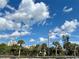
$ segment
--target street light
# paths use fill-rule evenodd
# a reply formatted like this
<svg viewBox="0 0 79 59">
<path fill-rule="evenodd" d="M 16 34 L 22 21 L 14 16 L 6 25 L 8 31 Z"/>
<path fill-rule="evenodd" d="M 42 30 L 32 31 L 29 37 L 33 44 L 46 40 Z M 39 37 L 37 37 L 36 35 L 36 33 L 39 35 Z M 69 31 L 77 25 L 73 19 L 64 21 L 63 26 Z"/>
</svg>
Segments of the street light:
<svg viewBox="0 0 79 59">
<path fill-rule="evenodd" d="M 49 47 L 50 39 L 51 39 L 55 36 L 51 36 L 53 35 L 57 33 L 58 32 L 52 32 L 50 29 L 48 36 L 48 56 L 50 54 Z"/>
<path fill-rule="evenodd" d="M 50 35 L 51 31 L 49 31 L 48 36 L 48 57 L 50 53 L 49 50 L 49 46 L 50 40 L 49 42 L 50 38 L 51 33 Z"/>
</svg>

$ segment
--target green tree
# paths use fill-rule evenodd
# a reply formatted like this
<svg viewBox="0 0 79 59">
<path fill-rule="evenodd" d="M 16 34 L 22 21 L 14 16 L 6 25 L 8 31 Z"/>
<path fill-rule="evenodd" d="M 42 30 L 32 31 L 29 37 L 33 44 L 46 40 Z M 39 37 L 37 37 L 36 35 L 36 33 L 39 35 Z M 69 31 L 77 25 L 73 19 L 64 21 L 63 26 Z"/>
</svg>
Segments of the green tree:
<svg viewBox="0 0 79 59">
<path fill-rule="evenodd" d="M 53 46 L 54 44 L 56 51 L 55 49 L 56 54 L 55 52 L 56 56 L 59 55 L 63 54 L 62 53 L 62 48 L 59 42 L 58 41 L 54 41 L 56 42 L 53 42 Z"/>
<path fill-rule="evenodd" d="M 24 56 L 29 56 L 29 49 L 27 48 L 22 48 L 21 51 L 21 55 Z"/>
<path fill-rule="evenodd" d="M 56 41 L 54 42 L 53 43 L 53 44 L 55 47 L 60 45 L 61 44 L 57 41 Z"/>
<path fill-rule="evenodd" d="M 23 41 L 25 40 L 19 40 L 18 43 L 20 45 L 19 50 L 19 55 L 18 56 L 20 57 L 22 46 L 22 44 L 26 43 Z"/>
<path fill-rule="evenodd" d="M 68 42 L 64 44 L 64 49 L 66 50 L 65 54 L 66 52 L 66 55 L 75 55 L 73 54 L 77 51 L 75 51 L 77 46 L 79 45 L 72 43 Z"/>
<path fill-rule="evenodd" d="M 3 43 L 1 43 L 0 46 L 0 55 L 10 55 L 10 50 L 12 48 Z"/>
<path fill-rule="evenodd" d="M 62 36 L 64 43 L 64 44 L 68 42 L 69 42 L 69 37 L 70 39 L 69 35 L 65 34 L 66 35 L 62 35 Z"/>
<path fill-rule="evenodd" d="M 18 55 L 19 46 L 17 45 L 13 45 L 8 47 L 11 47 L 10 52 L 11 55 Z"/>
<path fill-rule="evenodd" d="M 44 43 L 41 45 L 41 49 L 43 56 L 46 56 L 47 52 L 46 54 L 47 50 L 47 45 L 48 44 Z"/>
<path fill-rule="evenodd" d="M 24 40 L 19 40 L 18 43 L 20 46 L 21 48 L 23 43 L 24 44 L 25 44 Z"/>
</svg>

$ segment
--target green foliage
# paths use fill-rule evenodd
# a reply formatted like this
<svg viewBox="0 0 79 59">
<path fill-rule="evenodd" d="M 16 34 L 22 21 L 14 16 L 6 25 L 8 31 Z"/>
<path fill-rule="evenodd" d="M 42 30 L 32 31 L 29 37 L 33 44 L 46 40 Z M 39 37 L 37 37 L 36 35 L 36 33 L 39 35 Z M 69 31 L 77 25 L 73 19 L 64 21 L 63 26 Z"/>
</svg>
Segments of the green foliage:
<svg viewBox="0 0 79 59">
<path fill-rule="evenodd" d="M 12 45 L 10 50 L 10 54 L 13 55 L 18 55 L 19 46 L 17 45 Z"/>
<path fill-rule="evenodd" d="M 20 40 L 19 39 L 18 44 L 20 44 L 20 46 L 23 46 L 21 45 L 25 43 L 24 40 Z"/>
<path fill-rule="evenodd" d="M 56 46 L 60 46 L 60 43 L 58 41 L 54 41 L 56 42 L 53 42 L 53 44 L 56 48 Z"/>
<path fill-rule="evenodd" d="M 64 43 L 70 42 L 69 41 L 69 37 L 70 39 L 69 35 L 62 35 L 62 36 Z"/>
<path fill-rule="evenodd" d="M 74 50 L 76 54 L 78 57 L 79 55 L 79 45 L 78 44 L 74 44 L 69 42 L 67 42 L 62 46 L 64 47 L 61 47 L 60 43 L 56 41 L 57 42 L 53 42 L 53 45 L 55 45 L 51 47 L 47 47 L 47 44 L 43 43 L 44 44 L 34 46 L 30 46 L 30 48 L 23 47 L 22 44 L 24 44 L 24 41 L 23 40 L 19 40 L 18 43 L 22 45 L 20 46 L 16 45 L 18 44 L 10 46 L 9 46 L 5 44 L 4 43 L 0 44 L 0 55 L 13 55 L 18 56 L 19 52 L 19 48 L 21 47 L 21 54 L 20 52 L 21 56 L 32 56 L 30 57 L 35 56 L 55 56 L 56 54 L 56 48 L 57 50 L 57 55 L 60 56 L 68 55 L 69 56 L 73 56 L 74 54 Z M 75 51 L 75 50 L 76 50 L 77 51 Z"/>
<path fill-rule="evenodd" d="M 4 55 L 9 54 L 10 50 L 10 47 L 3 43 L 1 44 L 0 45 L 0 55 L 6 54 Z"/>
</svg>

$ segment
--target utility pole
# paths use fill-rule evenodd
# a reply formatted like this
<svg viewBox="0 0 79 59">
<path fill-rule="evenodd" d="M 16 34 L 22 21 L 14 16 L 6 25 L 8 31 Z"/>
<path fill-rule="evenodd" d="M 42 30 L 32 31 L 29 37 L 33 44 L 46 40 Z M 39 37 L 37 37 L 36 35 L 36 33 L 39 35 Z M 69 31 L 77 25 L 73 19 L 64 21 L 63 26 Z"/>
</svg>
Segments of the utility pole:
<svg viewBox="0 0 79 59">
<path fill-rule="evenodd" d="M 48 36 L 48 57 L 50 53 L 49 48 L 50 39 L 50 35 L 51 31 L 49 31 Z"/>
<path fill-rule="evenodd" d="M 48 39 L 48 57 L 49 55 L 49 37 Z"/>
</svg>

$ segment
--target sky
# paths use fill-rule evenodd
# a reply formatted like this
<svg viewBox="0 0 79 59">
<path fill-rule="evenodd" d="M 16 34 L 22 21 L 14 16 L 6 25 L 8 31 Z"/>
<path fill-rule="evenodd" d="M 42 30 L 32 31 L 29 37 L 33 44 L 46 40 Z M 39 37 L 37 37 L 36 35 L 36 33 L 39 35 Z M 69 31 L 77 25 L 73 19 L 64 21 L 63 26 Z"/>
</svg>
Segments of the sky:
<svg viewBox="0 0 79 59">
<path fill-rule="evenodd" d="M 7 43 L 11 41 L 11 40 L 15 40 L 17 41 L 21 39 L 23 39 L 25 41 L 25 45 L 32 45 L 46 43 L 48 42 L 48 37 L 50 40 L 50 47 L 52 44 L 52 42 L 57 41 L 59 41 L 62 45 L 63 38 L 62 40 L 62 35 L 69 35 L 70 37 L 69 41 L 73 43 L 75 43 L 79 44 L 79 39 L 78 41 L 79 37 L 79 9 L 78 4 L 79 6 L 79 0 L 0 0 L 0 43 Z"/>
</svg>

